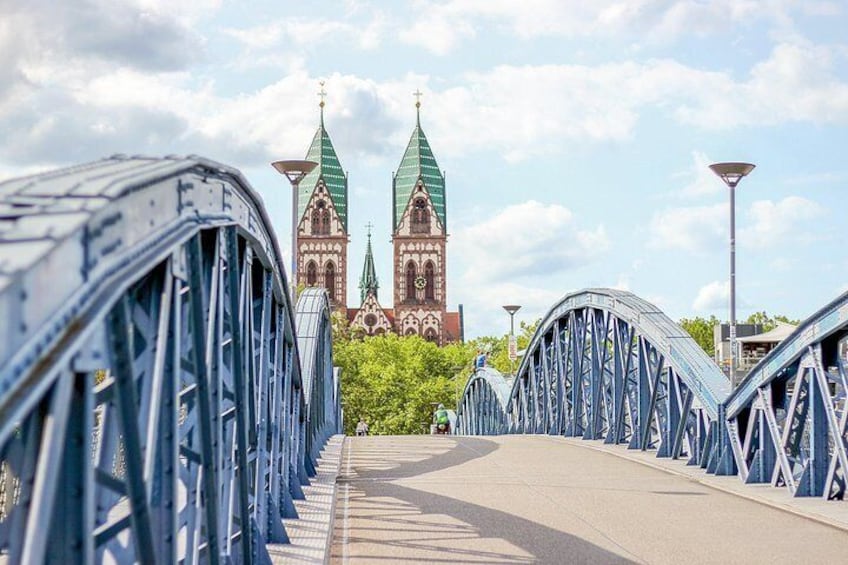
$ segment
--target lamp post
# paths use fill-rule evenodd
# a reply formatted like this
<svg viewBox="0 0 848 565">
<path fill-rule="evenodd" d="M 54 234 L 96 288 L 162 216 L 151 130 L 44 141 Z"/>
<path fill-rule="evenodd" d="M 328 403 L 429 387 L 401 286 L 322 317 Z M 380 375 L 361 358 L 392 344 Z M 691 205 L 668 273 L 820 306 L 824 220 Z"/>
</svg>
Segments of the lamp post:
<svg viewBox="0 0 848 565">
<path fill-rule="evenodd" d="M 292 224 L 291 243 L 292 263 L 290 279 L 291 279 L 291 296 L 293 306 L 296 299 L 297 279 L 297 251 L 296 247 L 297 243 L 297 205 L 299 184 L 301 180 L 317 166 L 317 162 L 305 160 L 282 160 L 271 163 L 275 170 L 284 175 L 288 179 L 292 186 L 293 191 L 292 204 Z"/>
<path fill-rule="evenodd" d="M 514 333 L 514 314 L 522 307 L 519 305 L 504 305 L 503 308 L 510 314 L 510 331 L 508 345 L 508 356 L 510 360 L 510 373 L 514 373 L 513 365 L 514 361 L 517 357 L 517 351 L 516 353 L 517 346 Z"/>
<path fill-rule="evenodd" d="M 734 162 L 710 164 L 710 169 L 730 188 L 730 326 L 729 330 L 730 350 L 730 380 L 733 387 L 737 385 L 736 365 L 737 361 L 736 348 L 736 315 L 735 292 L 736 285 L 735 274 L 735 189 L 739 182 L 755 168 L 755 164 Z"/>
</svg>

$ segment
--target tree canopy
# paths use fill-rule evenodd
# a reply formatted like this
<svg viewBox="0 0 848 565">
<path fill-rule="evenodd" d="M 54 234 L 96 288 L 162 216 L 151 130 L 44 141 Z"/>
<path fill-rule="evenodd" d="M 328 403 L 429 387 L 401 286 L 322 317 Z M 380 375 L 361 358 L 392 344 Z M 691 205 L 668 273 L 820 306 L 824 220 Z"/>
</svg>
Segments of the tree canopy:
<svg viewBox="0 0 848 565">
<path fill-rule="evenodd" d="M 360 417 L 365 418 L 372 434 L 410 434 L 427 433 L 435 405 L 441 403 L 453 410 L 473 370 L 473 362 L 478 350 L 489 352 L 489 364 L 504 373 L 511 371 L 508 356 L 508 336 L 478 338 L 464 344 L 456 343 L 440 347 L 417 336 L 401 336 L 391 333 L 369 337 L 356 328 L 351 328 L 341 316 L 333 316 L 334 344 L 334 363 L 341 368 L 342 388 L 345 416 L 345 433 L 352 434 Z M 527 346 L 539 322 L 531 324 L 521 323 L 517 342 L 519 351 Z"/>
<path fill-rule="evenodd" d="M 346 433 L 353 433 L 357 421 L 362 417 L 368 422 L 371 434 L 413 434 L 427 431 L 435 404 L 441 403 L 450 408 L 454 407 L 464 384 L 464 376 L 470 373 L 474 350 L 468 345 L 456 344 L 440 347 L 417 336 L 403 337 L 388 333 L 380 336 L 346 339 L 336 338 L 334 342 L 334 363 L 341 368 Z"/>
</svg>

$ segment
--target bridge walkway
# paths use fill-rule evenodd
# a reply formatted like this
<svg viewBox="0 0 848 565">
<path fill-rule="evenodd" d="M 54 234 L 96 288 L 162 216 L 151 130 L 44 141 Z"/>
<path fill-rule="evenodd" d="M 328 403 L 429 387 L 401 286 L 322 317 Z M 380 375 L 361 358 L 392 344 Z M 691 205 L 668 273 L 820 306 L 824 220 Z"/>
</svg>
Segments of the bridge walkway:
<svg viewBox="0 0 848 565">
<path fill-rule="evenodd" d="M 439 437 L 429 436 L 347 438 L 341 462 L 331 558 L 331 563 L 724 563 L 842 563 L 848 553 L 848 532 L 706 486 L 693 480 L 556 437 L 540 436 Z"/>
</svg>

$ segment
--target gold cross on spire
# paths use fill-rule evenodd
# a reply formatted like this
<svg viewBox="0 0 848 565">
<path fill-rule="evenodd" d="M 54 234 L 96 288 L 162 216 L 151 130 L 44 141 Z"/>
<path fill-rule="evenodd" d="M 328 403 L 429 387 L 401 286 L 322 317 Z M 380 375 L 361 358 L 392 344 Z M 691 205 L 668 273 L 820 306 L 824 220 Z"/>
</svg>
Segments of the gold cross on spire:
<svg viewBox="0 0 848 565">
<path fill-rule="evenodd" d="M 323 108 L 325 104 L 324 99 L 327 93 L 324 89 L 325 81 L 324 82 L 323 80 L 319 82 L 320 88 L 320 90 L 318 94 L 320 98 L 320 107 Z"/>
<path fill-rule="evenodd" d="M 421 89 L 417 89 L 413 94 L 416 98 L 416 122 L 417 126 L 420 126 L 420 108 L 421 104 L 420 101 L 420 97 L 424 94 L 419 90 Z"/>
</svg>

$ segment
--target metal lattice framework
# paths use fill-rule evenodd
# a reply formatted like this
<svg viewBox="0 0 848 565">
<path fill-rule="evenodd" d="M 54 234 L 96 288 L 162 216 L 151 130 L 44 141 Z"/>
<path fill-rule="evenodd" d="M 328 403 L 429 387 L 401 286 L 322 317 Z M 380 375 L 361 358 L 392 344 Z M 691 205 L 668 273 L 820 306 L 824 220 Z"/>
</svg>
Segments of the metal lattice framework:
<svg viewBox="0 0 848 565">
<path fill-rule="evenodd" d="M 766 356 L 748 375 L 727 401 L 726 415 L 736 472 L 748 483 L 770 483 L 776 486 L 784 486 L 796 496 L 821 496 L 831 499 L 843 499 L 848 477 L 848 438 L 846 432 L 848 422 L 846 357 L 848 353 L 848 292 L 803 322 L 793 333 Z"/>
<path fill-rule="evenodd" d="M 509 422 L 507 416 L 507 409 L 510 396 L 511 382 L 497 371 L 490 368 L 479 369 L 467 381 L 457 412 L 457 424 L 454 429 L 454 433 L 458 434 L 479 435 L 493 435 L 507 433 L 509 429 Z"/>
<path fill-rule="evenodd" d="M 794 496 L 815 496 L 843 500 L 848 480 L 848 292 L 803 322 L 794 332 L 759 363 L 732 394 L 727 379 L 688 334 L 655 307 L 630 293 L 606 289 L 589 289 L 568 295 L 546 315 L 527 349 L 505 402 L 506 379 L 492 369 L 479 370 L 469 381 L 460 404 L 458 432 L 467 434 L 544 433 L 626 444 L 631 449 L 656 450 L 658 457 L 687 458 L 688 464 L 698 464 L 711 474 L 738 475 L 747 483 L 766 483 L 787 488 Z"/>
<path fill-rule="evenodd" d="M 294 515 L 293 497 L 301 496 L 310 460 L 329 433 L 339 428 L 337 375 L 333 374 L 326 297 L 311 292 L 297 318 L 308 325 L 309 346 L 299 350 L 280 252 L 261 200 L 238 171 L 200 158 L 117 158 L 0 183 L 0 393 L 0 550 L 14 562 L 250 562 L 267 561 L 266 543 L 287 541 L 281 518 Z"/>
<path fill-rule="evenodd" d="M 490 370 L 473 378 L 462 401 L 460 429 L 472 433 L 497 433 L 504 429 L 513 433 L 543 433 L 603 440 L 607 443 L 624 444 L 633 449 L 656 449 L 659 457 L 685 458 L 715 472 L 726 450 L 726 435 L 719 426 L 722 403 L 731 390 L 727 379 L 687 333 L 654 306 L 628 292 L 606 289 L 588 289 L 565 296 L 543 319 L 526 352 L 515 378 L 503 415 L 492 415 L 492 409 L 504 404 L 490 401 L 502 387 Z M 487 408 L 473 408 L 479 400 L 489 404 Z"/>
</svg>

